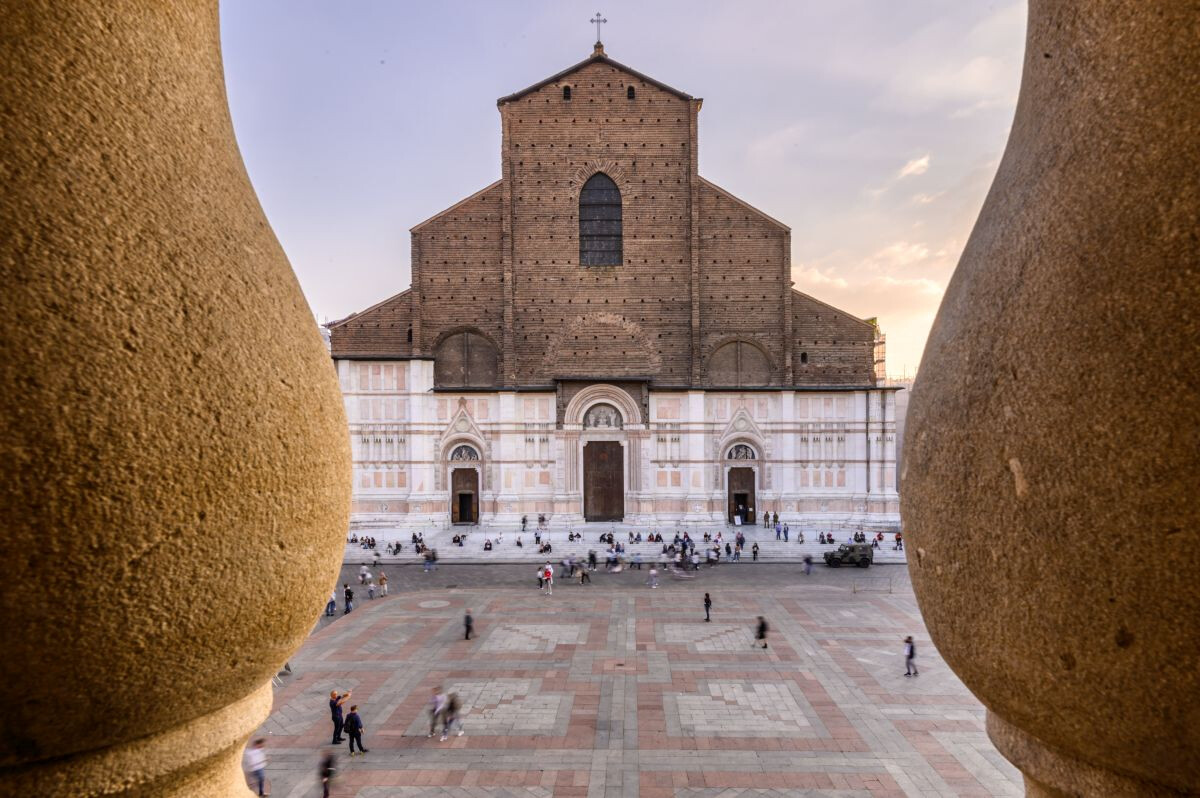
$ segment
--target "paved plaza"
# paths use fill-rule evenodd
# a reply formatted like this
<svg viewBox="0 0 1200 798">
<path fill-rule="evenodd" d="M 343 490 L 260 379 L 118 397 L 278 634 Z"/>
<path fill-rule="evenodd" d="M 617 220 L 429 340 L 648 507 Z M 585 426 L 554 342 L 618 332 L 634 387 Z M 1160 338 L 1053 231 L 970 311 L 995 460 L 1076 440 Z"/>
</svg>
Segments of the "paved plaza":
<svg viewBox="0 0 1200 798">
<path fill-rule="evenodd" d="M 392 796 L 588 796 L 592 798 L 735 798 L 739 796 L 1021 796 L 1020 774 L 993 749 L 983 729 L 983 709 L 937 656 L 923 627 L 903 566 L 881 566 L 868 572 L 817 568 L 809 578 L 796 566 L 756 564 L 715 569 L 687 582 L 665 579 L 658 590 L 643 584 L 648 572 L 597 573 L 591 586 L 560 579 L 550 597 L 538 592 L 528 566 L 448 566 L 431 575 L 409 566 L 392 570 L 392 596 L 371 601 L 317 631 L 292 661 L 261 735 L 266 738 L 272 796 L 320 796 L 317 762 L 330 741 L 328 691 L 352 688 L 366 727 L 367 756 L 350 759 L 338 745 L 339 776 L 331 795 L 364 798 Z M 465 736 L 429 740 L 425 707 L 431 688 L 441 685 L 458 693 L 464 707 Z M 920 676 L 905 678 L 901 641 L 911 633 L 917 642 Z M 770 621 L 769 649 L 763 650 L 752 639 L 758 614 Z M 462 615 L 469 606 L 476 619 L 475 639 L 463 641 Z M 703 591 L 713 595 L 713 622 L 704 622 Z"/>
</svg>

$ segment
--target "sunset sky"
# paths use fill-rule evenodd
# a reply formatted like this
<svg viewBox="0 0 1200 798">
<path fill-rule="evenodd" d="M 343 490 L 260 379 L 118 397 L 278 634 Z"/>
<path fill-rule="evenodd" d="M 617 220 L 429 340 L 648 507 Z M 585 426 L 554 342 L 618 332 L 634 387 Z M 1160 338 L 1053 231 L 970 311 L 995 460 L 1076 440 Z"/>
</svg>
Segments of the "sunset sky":
<svg viewBox="0 0 1200 798">
<path fill-rule="evenodd" d="M 1025 28 L 1025 2 L 839 0 L 710 2 L 623 2 L 603 3 L 603 40 L 609 57 L 705 101 L 700 116 L 700 174 L 792 227 L 793 277 L 798 289 L 862 317 L 877 316 L 888 338 L 888 373 L 914 373 L 938 304 L 998 165 L 1016 104 Z M 596 7 L 571 1 L 414 3 L 394 1 L 258 0 L 222 3 L 222 37 L 229 96 L 238 141 L 259 197 L 317 317 L 335 320 L 405 289 L 410 282 L 408 228 L 499 178 L 500 119 L 495 100 L 574 64 L 591 54 Z"/>
</svg>

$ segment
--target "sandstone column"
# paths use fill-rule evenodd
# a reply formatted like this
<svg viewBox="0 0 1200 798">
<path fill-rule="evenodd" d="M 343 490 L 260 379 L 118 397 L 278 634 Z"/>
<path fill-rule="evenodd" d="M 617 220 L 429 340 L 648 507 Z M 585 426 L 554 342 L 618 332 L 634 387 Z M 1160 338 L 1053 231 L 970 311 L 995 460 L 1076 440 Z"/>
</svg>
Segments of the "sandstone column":
<svg viewBox="0 0 1200 798">
<path fill-rule="evenodd" d="M 1010 141 L 989 196 L 943 302 L 927 346 L 909 414 L 901 496 L 914 582 L 927 625 L 945 659 L 988 707 L 991 739 L 1025 774 L 1030 796 L 1194 795 L 1200 788 L 1200 404 L 1200 246 L 1200 51 L 1196 3 L 1189 0 L 1072 2 L 1031 2 L 1023 82 Z"/>
<path fill-rule="evenodd" d="M 0 658 L 0 781 L 7 795 L 247 796 L 238 761 L 244 740 L 270 711 L 270 676 L 300 644 L 325 600 L 338 568 L 349 503 L 349 445 L 335 376 L 301 292 L 261 212 L 236 149 L 224 93 L 216 2 L 115 0 L 22 0 L 0 15 L 0 106 L 3 110 L 0 209 L 0 402 L 4 407 L 0 452 L 1 561 L 7 566 L 0 587 L 4 656 Z"/>
</svg>

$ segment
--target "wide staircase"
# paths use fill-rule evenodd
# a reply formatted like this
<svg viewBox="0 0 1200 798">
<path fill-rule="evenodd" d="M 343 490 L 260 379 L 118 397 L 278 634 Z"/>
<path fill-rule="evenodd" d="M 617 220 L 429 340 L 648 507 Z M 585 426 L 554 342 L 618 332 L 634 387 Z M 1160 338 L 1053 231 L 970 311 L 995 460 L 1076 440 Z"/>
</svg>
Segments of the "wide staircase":
<svg viewBox="0 0 1200 798">
<path fill-rule="evenodd" d="M 586 523 L 569 530 L 583 535 L 582 539 L 568 542 L 568 530 L 552 528 L 541 532 L 541 540 L 552 545 L 551 554 L 539 554 L 533 525 L 522 533 L 518 524 L 510 528 L 461 526 L 420 531 L 426 545 L 436 550 L 439 562 L 504 563 L 560 561 L 569 554 L 580 560 L 593 550 L 602 564 L 609 545 L 600 541 L 600 536 L 611 532 L 615 541 L 624 545 L 624 560 L 631 563 L 637 554 L 643 563 L 661 562 L 667 557 L 661 549 L 671 543 L 677 530 L 673 526 L 653 529 L 663 535 L 663 543 L 628 543 L 628 533 L 641 533 L 644 539 L 651 530 L 648 526 L 619 523 Z M 705 549 L 715 544 L 703 542 L 703 533 L 721 533 L 722 565 L 732 562 L 723 552 L 726 541 L 732 546 L 737 532 L 741 530 L 746 539 L 740 563 L 753 563 L 752 546 L 757 542 L 759 549 L 758 560 L 765 562 L 802 562 L 806 554 L 816 563 L 823 563 L 823 554 L 850 540 L 855 531 L 863 531 L 870 538 L 877 531 L 882 531 L 886 538 L 875 551 L 875 563 L 905 563 L 905 552 L 895 550 L 895 526 L 830 523 L 826 524 L 805 524 L 803 528 L 791 527 L 789 541 L 776 540 L 774 531 L 758 526 L 714 525 L 687 529 L 703 562 Z M 345 561 L 352 563 L 372 563 L 378 558 L 382 563 L 419 562 L 423 557 L 415 553 L 411 540 L 414 529 L 367 528 L 356 530 L 357 535 L 375 536 L 375 550 L 362 548 L 361 543 L 347 543 Z M 823 544 L 817 542 L 820 532 L 834 535 L 837 543 Z M 404 546 L 398 555 L 387 554 L 387 544 L 398 542 Z M 461 547 L 452 541 L 455 535 L 466 536 Z M 493 544 L 490 551 L 483 548 L 488 540 Z M 804 541 L 800 544 L 797 532 L 802 532 Z"/>
</svg>

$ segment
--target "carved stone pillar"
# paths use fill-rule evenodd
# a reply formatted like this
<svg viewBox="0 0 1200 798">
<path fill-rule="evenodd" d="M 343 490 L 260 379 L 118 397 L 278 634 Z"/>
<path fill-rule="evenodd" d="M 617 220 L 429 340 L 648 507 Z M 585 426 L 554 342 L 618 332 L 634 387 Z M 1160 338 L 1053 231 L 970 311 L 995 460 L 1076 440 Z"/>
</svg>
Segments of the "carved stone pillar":
<svg viewBox="0 0 1200 798">
<path fill-rule="evenodd" d="M 931 332 L 909 411 L 901 495 L 914 586 L 930 633 L 948 663 L 989 708 L 989 734 L 1003 753 L 1024 771 L 1030 796 L 1110 796 L 1195 794 L 1200 788 L 1200 578 L 1200 456 L 1199 274 L 1200 55 L 1195 2 L 1116 0 L 1092 3 L 1032 1 L 1023 82 L 1008 149 Z"/>
<path fill-rule="evenodd" d="M 0 784 L 12 795 L 247 796 L 239 764 L 242 744 L 271 708 L 270 677 L 306 637 L 336 575 L 349 508 L 349 442 L 335 377 L 309 309 L 257 203 L 235 144 L 225 99 L 216 2 L 97 0 L 22 0 L 0 14 L 0 107 L 4 108 L 4 145 L 0 150 L 0 297 L 0 404 L 4 409 L 0 440 L 0 560 L 8 565 L 0 589 L 4 652 L 0 662 Z"/>
</svg>

